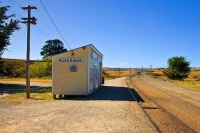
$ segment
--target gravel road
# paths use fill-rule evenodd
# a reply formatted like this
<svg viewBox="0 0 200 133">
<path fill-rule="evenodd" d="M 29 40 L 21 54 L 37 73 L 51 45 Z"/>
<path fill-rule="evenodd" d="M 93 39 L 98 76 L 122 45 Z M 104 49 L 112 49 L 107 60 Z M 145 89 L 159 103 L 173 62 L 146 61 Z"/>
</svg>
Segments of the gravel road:
<svg viewBox="0 0 200 133">
<path fill-rule="evenodd" d="M 26 100 L 26 102 L 14 105 L 0 104 L 0 132 L 8 133 L 13 132 L 17 133 L 28 132 L 44 132 L 82 133 L 145 133 L 149 132 L 155 133 L 156 131 L 141 110 L 137 104 L 132 98 L 131 95 L 126 87 L 125 78 L 121 78 L 104 82 L 106 83 L 101 87 L 88 97 L 71 97 L 67 99 L 57 100 L 53 102 L 46 102 L 38 100 Z"/>
</svg>

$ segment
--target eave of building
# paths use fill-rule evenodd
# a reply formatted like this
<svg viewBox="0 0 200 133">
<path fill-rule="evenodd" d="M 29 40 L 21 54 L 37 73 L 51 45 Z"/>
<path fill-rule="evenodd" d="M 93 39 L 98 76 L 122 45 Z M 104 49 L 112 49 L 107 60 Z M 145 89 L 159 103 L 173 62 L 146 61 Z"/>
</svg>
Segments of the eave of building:
<svg viewBox="0 0 200 133">
<path fill-rule="evenodd" d="M 103 59 L 103 54 L 96 49 L 92 44 L 87 44 L 89 45 L 82 46 L 68 51 L 58 54 L 50 56 L 51 58 L 51 59 L 67 54 L 72 53 L 84 48 L 85 47 L 92 47 L 98 54 L 102 56 Z"/>
</svg>

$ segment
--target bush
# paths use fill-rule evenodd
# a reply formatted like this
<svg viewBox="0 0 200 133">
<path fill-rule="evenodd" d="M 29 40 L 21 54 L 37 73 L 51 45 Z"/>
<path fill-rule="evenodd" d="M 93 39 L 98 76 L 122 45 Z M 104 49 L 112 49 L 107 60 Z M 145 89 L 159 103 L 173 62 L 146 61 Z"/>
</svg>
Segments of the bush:
<svg viewBox="0 0 200 133">
<path fill-rule="evenodd" d="M 172 57 L 168 59 L 168 68 L 163 71 L 164 75 L 166 76 L 170 79 L 178 79 L 180 80 L 184 78 L 187 78 L 190 72 L 190 62 L 187 61 L 185 57 L 181 56 L 180 57 L 178 56 L 174 56 L 176 57 Z"/>
<path fill-rule="evenodd" d="M 0 76 L 3 77 L 23 78 L 27 77 L 26 76 L 26 62 L 25 60 L 11 59 L 1 59 L 0 62 Z M 36 78 L 51 77 L 52 73 L 52 64 L 49 57 L 47 57 L 42 60 L 44 61 L 32 62 L 30 64 L 30 77 L 32 78 Z"/>
<path fill-rule="evenodd" d="M 18 77 L 25 77 L 26 71 L 26 62 L 22 60 L 7 59 L 4 59 L 0 60 L 0 72 L 1 76 L 13 77 L 17 78 Z"/>
</svg>

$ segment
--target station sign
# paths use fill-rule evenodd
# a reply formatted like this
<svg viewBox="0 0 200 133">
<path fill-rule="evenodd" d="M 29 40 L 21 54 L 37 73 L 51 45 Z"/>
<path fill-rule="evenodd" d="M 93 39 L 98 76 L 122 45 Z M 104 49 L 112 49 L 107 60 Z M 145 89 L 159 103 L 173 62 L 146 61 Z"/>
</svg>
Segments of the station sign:
<svg viewBox="0 0 200 133">
<path fill-rule="evenodd" d="M 63 59 L 58 59 L 58 62 L 65 62 L 69 63 L 72 62 L 76 62 L 81 63 L 79 62 L 84 62 L 84 59 L 82 58 L 67 58 Z"/>
</svg>

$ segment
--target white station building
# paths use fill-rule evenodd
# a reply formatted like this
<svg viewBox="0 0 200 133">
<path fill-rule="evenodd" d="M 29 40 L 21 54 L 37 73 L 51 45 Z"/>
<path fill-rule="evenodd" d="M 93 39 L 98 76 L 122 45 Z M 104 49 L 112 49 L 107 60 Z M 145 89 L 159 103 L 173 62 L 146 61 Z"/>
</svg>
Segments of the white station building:
<svg viewBox="0 0 200 133">
<path fill-rule="evenodd" d="M 102 60 L 103 56 L 92 44 L 88 44 L 90 45 L 83 46 L 63 53 L 51 56 L 52 62 L 52 93 L 54 97 L 55 98 L 57 94 L 58 95 L 88 95 L 95 91 L 102 83 Z"/>
</svg>

